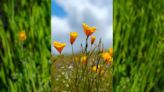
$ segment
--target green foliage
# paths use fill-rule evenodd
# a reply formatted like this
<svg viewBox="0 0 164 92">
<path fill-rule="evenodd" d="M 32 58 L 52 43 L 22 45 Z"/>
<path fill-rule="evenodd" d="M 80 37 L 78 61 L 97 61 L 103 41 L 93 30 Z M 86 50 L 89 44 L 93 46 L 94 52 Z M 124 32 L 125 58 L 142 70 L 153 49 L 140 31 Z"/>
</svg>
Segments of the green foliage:
<svg viewBox="0 0 164 92">
<path fill-rule="evenodd" d="M 164 39 L 163 41 L 164 33 L 164 7 L 163 5 L 164 1 L 162 0 L 132 0 L 124 1 L 126 0 L 119 1 L 121 0 L 115 0 L 114 3 L 114 62 L 113 83 L 113 91 L 116 92 L 163 92 L 164 90 L 163 86 L 164 82 L 164 72 L 163 74 L 164 64 L 163 58 L 164 52 Z"/>
<path fill-rule="evenodd" d="M 50 56 L 50 41 L 51 37 L 50 22 L 50 18 L 51 14 L 50 9 L 50 0 L 1 0 L 0 7 L 0 92 L 50 92 L 51 88 L 50 87 L 50 66 L 49 62 Z M 24 30 L 26 32 L 27 38 L 27 39 L 23 42 L 19 40 L 19 32 Z"/>
</svg>

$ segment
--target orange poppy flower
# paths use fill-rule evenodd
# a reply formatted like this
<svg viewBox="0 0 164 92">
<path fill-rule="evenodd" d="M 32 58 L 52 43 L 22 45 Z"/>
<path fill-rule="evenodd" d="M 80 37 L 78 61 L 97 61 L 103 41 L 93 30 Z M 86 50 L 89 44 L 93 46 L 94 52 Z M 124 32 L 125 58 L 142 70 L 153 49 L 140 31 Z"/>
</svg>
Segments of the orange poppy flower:
<svg viewBox="0 0 164 92">
<path fill-rule="evenodd" d="M 73 44 L 78 36 L 78 33 L 76 32 L 70 32 L 70 43 Z"/>
<path fill-rule="evenodd" d="M 100 65 L 96 66 L 96 65 L 92 67 L 92 71 L 102 75 L 102 73 L 103 75 L 105 71 L 102 69 Z"/>
<path fill-rule="evenodd" d="M 25 31 L 21 31 L 20 33 L 19 31 L 19 40 L 22 41 L 26 40 L 27 37 Z"/>
<path fill-rule="evenodd" d="M 84 55 L 81 59 L 82 64 L 87 64 L 87 57 L 85 56 Z"/>
<path fill-rule="evenodd" d="M 66 43 L 62 43 L 55 41 L 54 44 L 54 48 L 56 48 L 56 50 L 60 53 L 61 53 L 63 49 L 66 45 Z"/>
<path fill-rule="evenodd" d="M 108 52 L 104 52 L 102 55 L 103 58 L 106 63 L 111 63 L 112 62 L 112 58 L 110 54 Z"/>
<path fill-rule="evenodd" d="M 96 65 L 92 67 L 92 71 L 95 72 L 96 72 L 100 70 L 100 65 L 96 66 L 98 65 Z"/>
<path fill-rule="evenodd" d="M 84 23 L 82 24 L 84 32 L 86 35 L 88 37 L 96 31 L 96 27 L 91 27 Z"/>
<path fill-rule="evenodd" d="M 91 36 L 91 44 L 94 44 L 96 37 L 95 36 Z"/>
</svg>

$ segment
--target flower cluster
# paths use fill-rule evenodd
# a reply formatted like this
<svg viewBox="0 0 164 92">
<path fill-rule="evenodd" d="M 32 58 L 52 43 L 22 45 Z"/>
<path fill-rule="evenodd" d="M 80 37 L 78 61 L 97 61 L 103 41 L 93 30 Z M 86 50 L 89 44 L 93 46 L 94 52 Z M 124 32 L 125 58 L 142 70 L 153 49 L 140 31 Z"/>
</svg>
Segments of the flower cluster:
<svg viewBox="0 0 164 92">
<path fill-rule="evenodd" d="M 84 23 L 82 25 L 84 33 L 86 36 L 86 41 L 84 45 L 82 43 L 81 46 L 81 52 L 74 54 L 73 46 L 75 42 L 78 37 L 78 33 L 76 32 L 70 32 L 70 43 L 72 48 L 72 52 L 71 59 L 65 59 L 64 60 L 64 55 L 60 55 L 58 56 L 63 56 L 59 61 L 59 63 L 61 63 L 60 61 L 65 61 L 68 63 L 66 65 L 66 63 L 62 66 L 65 68 L 63 69 L 67 69 L 67 67 L 64 67 L 65 66 L 68 64 L 70 70 L 66 71 L 69 72 L 70 76 L 69 76 L 73 83 L 67 83 L 70 85 L 74 84 L 73 89 L 75 89 L 75 92 L 79 92 L 78 90 L 82 88 L 80 87 L 84 87 L 84 91 L 84 92 L 88 91 L 85 88 L 91 89 L 90 86 L 91 85 L 95 86 L 96 88 L 97 89 L 101 86 L 96 86 L 96 85 L 100 83 L 101 79 L 107 78 L 105 79 L 110 78 L 106 76 L 110 73 L 113 60 L 113 49 L 109 47 L 109 51 L 108 51 L 103 48 L 103 44 L 101 43 L 101 39 L 100 39 L 98 44 L 95 43 L 96 39 L 96 36 L 93 36 L 93 34 L 96 30 L 96 27 L 91 27 Z M 66 45 L 66 43 L 63 43 L 55 41 L 53 45 L 56 50 L 61 54 L 62 51 Z M 72 60 L 71 61 L 71 63 L 69 66 L 68 61 Z M 91 46 L 89 49 L 88 46 Z M 87 41 L 90 40 L 90 42 Z M 92 80 L 95 79 L 97 80 Z M 55 64 L 57 64 L 56 62 Z"/>
<path fill-rule="evenodd" d="M 86 35 L 88 37 L 93 34 L 96 30 L 96 27 L 91 27 L 84 23 L 82 24 L 84 32 Z M 53 45 L 57 50 L 60 54 L 61 53 L 63 49 L 66 45 L 67 44 L 63 43 L 55 41 Z M 71 45 L 73 45 L 75 41 L 78 36 L 78 33 L 76 32 L 70 32 L 70 41 Z M 96 37 L 95 36 L 91 36 L 91 44 L 94 44 Z M 64 45 L 63 46 L 63 44 L 64 44 Z"/>
<path fill-rule="evenodd" d="M 96 31 L 96 27 L 91 27 L 88 25 L 84 23 L 82 25 L 84 33 L 85 33 L 87 39 L 86 40 L 90 37 L 90 42 L 91 46 L 93 45 L 96 39 L 96 36 L 92 36 L 92 34 Z M 103 48 L 100 48 L 101 52 L 101 56 L 105 62 L 105 63 L 110 64 L 112 64 L 113 58 L 113 49 L 111 48 L 110 47 L 108 52 L 104 52 Z M 62 51 L 66 45 L 66 43 L 62 43 L 60 42 L 54 41 L 54 44 L 53 45 L 56 50 L 61 54 Z M 73 45 L 76 40 L 78 36 L 78 33 L 76 32 L 70 32 L 70 44 Z M 81 58 L 81 60 L 80 58 L 82 64 L 86 65 L 88 62 L 87 62 L 89 57 L 88 53 L 90 52 L 84 51 L 86 53 L 82 53 L 84 54 Z M 93 66 L 92 70 L 95 71 L 95 70 L 98 71 L 102 70 L 99 65 L 98 65 L 94 66 Z M 87 41 L 86 44 L 88 44 Z M 85 49 L 87 48 L 86 46 Z M 95 67 L 97 66 L 97 68 Z"/>
</svg>

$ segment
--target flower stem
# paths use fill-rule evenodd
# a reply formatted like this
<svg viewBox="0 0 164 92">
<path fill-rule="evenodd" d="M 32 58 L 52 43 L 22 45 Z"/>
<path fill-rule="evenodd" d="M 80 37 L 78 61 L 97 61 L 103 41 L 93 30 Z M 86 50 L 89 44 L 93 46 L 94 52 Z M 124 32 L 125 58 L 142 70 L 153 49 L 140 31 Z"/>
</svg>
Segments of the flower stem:
<svg viewBox="0 0 164 92">
<path fill-rule="evenodd" d="M 74 54 L 73 45 L 71 45 L 72 49 L 73 59 L 73 63 L 74 61 Z"/>
<path fill-rule="evenodd" d="M 87 54 L 88 43 L 88 39 L 89 37 L 87 35 L 86 41 L 85 52 Z"/>
</svg>

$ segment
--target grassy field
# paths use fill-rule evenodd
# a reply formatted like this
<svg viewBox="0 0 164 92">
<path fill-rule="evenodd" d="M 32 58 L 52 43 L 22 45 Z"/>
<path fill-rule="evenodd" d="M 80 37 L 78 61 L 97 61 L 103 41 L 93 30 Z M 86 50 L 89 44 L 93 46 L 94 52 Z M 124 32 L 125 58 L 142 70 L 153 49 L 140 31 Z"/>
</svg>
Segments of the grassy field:
<svg viewBox="0 0 164 92">
<path fill-rule="evenodd" d="M 104 69 L 106 69 L 104 74 L 99 74 L 99 73 L 92 70 L 92 65 L 90 66 L 89 64 L 87 65 L 83 64 L 80 59 L 83 55 L 81 53 L 80 55 L 70 56 L 58 56 L 58 60 L 53 63 L 52 66 L 51 71 L 52 69 L 51 77 L 52 75 L 52 92 L 112 92 L 112 72 L 111 67 L 108 66 L 110 65 L 103 64 L 101 63 L 101 67 Z M 91 60 L 89 60 L 88 63 L 92 63 L 94 62 Z M 76 60 L 74 62 L 73 59 L 75 56 Z M 94 57 L 90 57 L 90 59 L 95 59 L 94 58 Z M 101 62 L 105 62 L 102 60 L 101 60 Z M 84 70 L 85 72 L 85 74 L 83 74 Z M 85 66 L 86 68 L 86 72 L 85 70 Z M 76 84 L 76 80 L 78 81 Z"/>
<path fill-rule="evenodd" d="M 116 92 L 163 92 L 164 90 L 164 75 L 163 71 L 164 67 L 164 7 L 163 5 L 164 1 L 162 0 L 154 0 L 156 1 L 150 0 L 130 0 L 126 1 L 114 0 L 114 46 L 114 61 L 113 82 L 113 91 Z"/>
<path fill-rule="evenodd" d="M 50 12 L 51 6 L 50 8 L 51 3 L 50 0 L 1 0 L 0 3 L 0 92 L 50 92 L 51 89 L 50 84 L 50 67 L 51 65 L 49 64 L 50 58 L 50 52 L 51 54 L 50 45 L 51 33 L 50 20 L 51 10 Z"/>
</svg>

